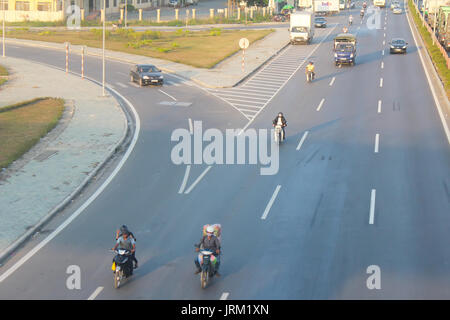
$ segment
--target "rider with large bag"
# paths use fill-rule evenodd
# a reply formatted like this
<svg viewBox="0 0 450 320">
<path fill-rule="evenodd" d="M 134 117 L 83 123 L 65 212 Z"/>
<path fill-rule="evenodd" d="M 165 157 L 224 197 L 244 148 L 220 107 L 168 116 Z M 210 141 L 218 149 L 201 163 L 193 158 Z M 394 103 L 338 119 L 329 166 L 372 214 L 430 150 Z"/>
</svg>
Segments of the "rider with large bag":
<svg viewBox="0 0 450 320">
<path fill-rule="evenodd" d="M 213 252 L 213 255 L 211 255 L 211 261 L 215 268 L 215 275 L 220 276 L 219 272 L 218 272 L 220 264 L 220 252 L 221 246 L 220 242 L 221 232 L 221 227 L 219 223 L 214 225 L 205 225 L 203 228 L 203 236 L 198 245 L 196 245 L 196 252 L 199 252 L 200 250 L 204 250 Z M 203 256 L 200 252 L 194 262 L 197 268 L 196 275 L 202 271 L 201 268 Z"/>
</svg>

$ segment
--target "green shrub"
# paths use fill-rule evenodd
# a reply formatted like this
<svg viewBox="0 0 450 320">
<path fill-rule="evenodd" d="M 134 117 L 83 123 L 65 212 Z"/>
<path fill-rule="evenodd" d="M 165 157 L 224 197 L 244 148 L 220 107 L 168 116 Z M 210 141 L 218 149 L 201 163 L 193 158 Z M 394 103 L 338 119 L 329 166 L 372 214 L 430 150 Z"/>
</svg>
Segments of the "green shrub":
<svg viewBox="0 0 450 320">
<path fill-rule="evenodd" d="M 168 48 L 157 47 L 156 50 L 159 52 L 164 53 L 166 53 L 172 50 Z"/>
</svg>

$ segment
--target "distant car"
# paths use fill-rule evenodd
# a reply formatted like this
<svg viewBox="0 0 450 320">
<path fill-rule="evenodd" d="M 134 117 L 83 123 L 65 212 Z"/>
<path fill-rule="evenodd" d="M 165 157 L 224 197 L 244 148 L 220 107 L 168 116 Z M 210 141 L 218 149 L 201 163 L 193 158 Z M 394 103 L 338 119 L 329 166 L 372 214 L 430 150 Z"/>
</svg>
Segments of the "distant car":
<svg viewBox="0 0 450 320">
<path fill-rule="evenodd" d="M 153 65 L 141 64 L 136 66 L 131 70 L 130 75 L 130 81 L 133 82 L 137 81 L 140 86 L 151 84 L 163 85 L 164 79 L 163 75 L 161 73 L 162 71 Z"/>
<path fill-rule="evenodd" d="M 169 6 L 178 7 L 179 5 L 179 4 L 178 0 L 169 0 Z"/>
<path fill-rule="evenodd" d="M 389 43 L 390 45 L 390 53 L 406 53 L 408 44 L 404 39 L 400 38 L 395 38 Z"/>
<path fill-rule="evenodd" d="M 391 2 L 390 10 L 391 9 L 392 11 L 395 7 L 399 6 L 399 2 L 398 1 L 395 1 Z"/>
<path fill-rule="evenodd" d="M 399 7 L 394 7 L 393 12 L 393 14 L 401 14 L 402 13 L 402 9 L 398 6 Z"/>
<path fill-rule="evenodd" d="M 326 28 L 327 24 L 327 22 L 325 18 L 321 17 L 316 17 L 314 21 L 315 27 L 322 28 Z"/>
<path fill-rule="evenodd" d="M 185 3 L 187 5 L 198 5 L 198 0 L 186 0 Z"/>
</svg>

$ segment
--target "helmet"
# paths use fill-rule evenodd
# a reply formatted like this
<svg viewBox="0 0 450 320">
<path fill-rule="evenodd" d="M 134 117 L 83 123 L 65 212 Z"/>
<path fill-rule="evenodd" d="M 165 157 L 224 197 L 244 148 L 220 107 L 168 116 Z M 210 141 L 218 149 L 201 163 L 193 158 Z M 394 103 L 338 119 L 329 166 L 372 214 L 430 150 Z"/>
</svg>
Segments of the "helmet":
<svg viewBox="0 0 450 320">
<path fill-rule="evenodd" d="M 283 114 L 284 113 L 280 112 L 279 111 L 278 116 L 283 116 Z"/>
<path fill-rule="evenodd" d="M 128 233 L 128 229 L 126 225 L 122 225 L 120 228 L 120 231 L 123 232 L 127 231 Z"/>
<path fill-rule="evenodd" d="M 308 62 L 311 64 L 314 64 L 314 62 L 312 61 Z"/>
<path fill-rule="evenodd" d="M 213 235 L 214 231 L 214 227 L 212 226 L 208 226 L 206 230 L 206 233 L 209 235 Z"/>
</svg>

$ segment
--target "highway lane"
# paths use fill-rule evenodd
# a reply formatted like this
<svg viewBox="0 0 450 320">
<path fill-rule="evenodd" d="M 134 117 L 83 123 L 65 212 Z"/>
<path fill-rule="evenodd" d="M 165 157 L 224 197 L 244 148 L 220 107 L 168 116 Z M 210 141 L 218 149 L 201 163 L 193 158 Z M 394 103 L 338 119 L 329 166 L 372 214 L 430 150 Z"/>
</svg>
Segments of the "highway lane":
<svg viewBox="0 0 450 320">
<path fill-rule="evenodd" d="M 275 176 L 260 176 L 256 166 L 214 166 L 189 195 L 176 195 L 184 170 L 167 163 L 168 131 L 162 124 L 147 135 L 143 133 L 134 153 L 113 183 L 86 211 L 36 256 L 0 285 L 0 297 L 19 298 L 68 298 L 85 299 L 100 286 L 105 286 L 97 298 L 196 299 L 217 299 L 226 291 L 231 299 L 262 299 L 420 297 L 448 297 L 448 252 L 445 231 L 449 204 L 442 181 L 449 177 L 449 151 L 447 142 L 421 68 L 417 52 L 412 51 L 404 57 L 381 57 L 384 30 L 367 30 L 367 26 L 356 24 L 350 29 L 358 32 L 359 52 L 356 67 L 335 68 L 331 52 L 333 33 L 312 56 L 317 66 L 317 80 L 311 84 L 305 84 L 303 69 L 296 73 L 250 125 L 255 128 L 269 128 L 272 119 L 280 109 L 286 114 L 288 140 L 280 147 L 281 171 Z M 199 240 L 201 224 L 218 221 L 224 226 L 222 275 L 206 291 L 199 288 L 198 277 L 193 275 L 193 242 Z M 137 236 L 141 265 L 132 281 L 119 290 L 111 289 L 112 276 L 108 270 L 111 257 L 104 252 L 111 242 L 112 230 L 125 219 Z M 82 265 L 83 276 L 82 291 L 69 291 L 64 286 L 66 265 L 77 262 Z M 246 123 L 230 106 L 222 106 L 231 110 L 227 114 L 203 116 L 220 128 Z M 382 291 L 366 289 L 366 268 L 373 264 L 380 265 L 382 273 Z M 149 132 L 154 125 L 154 105 L 143 104 L 141 96 L 136 102 L 143 123 L 148 121 Z M 388 17 L 388 35 L 391 26 L 410 36 L 403 17 Z M 169 117 L 163 112 L 156 115 L 158 120 L 186 126 L 186 119 L 178 113 Z M 376 187 L 375 225 L 369 225 L 370 191 Z M 279 191 L 264 221 L 261 216 L 279 185 Z M 379 154 L 374 154 L 374 137 L 377 131 L 380 135 Z M 400 102 L 400 111 L 387 109 L 395 98 Z M 162 148 L 164 156 L 147 151 L 145 147 Z M 399 70 L 407 76 L 408 81 L 399 81 Z M 376 111 L 379 99 L 383 101 L 381 115 Z M 295 149 L 307 130 L 307 135 L 300 149 Z M 386 85 L 379 89 L 379 79 L 382 75 Z M 225 115 L 235 121 L 221 124 Z M 198 168 L 191 180 L 199 174 L 203 168 Z M 181 88 L 175 87 L 171 93 L 177 94 Z M 148 167 L 142 165 L 146 161 L 152 164 Z"/>
</svg>

